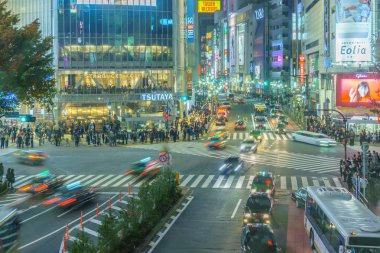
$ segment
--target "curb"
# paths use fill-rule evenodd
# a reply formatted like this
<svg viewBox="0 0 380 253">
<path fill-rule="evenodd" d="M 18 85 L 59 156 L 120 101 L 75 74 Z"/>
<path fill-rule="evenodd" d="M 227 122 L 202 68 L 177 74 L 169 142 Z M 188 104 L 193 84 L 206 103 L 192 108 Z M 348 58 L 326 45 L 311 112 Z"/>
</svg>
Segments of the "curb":
<svg viewBox="0 0 380 253">
<path fill-rule="evenodd" d="M 187 207 L 193 199 L 192 191 L 187 189 L 182 189 L 183 195 L 179 200 L 160 221 L 145 238 L 145 241 L 134 251 L 140 253 L 151 253 L 166 234 L 182 213 Z"/>
</svg>

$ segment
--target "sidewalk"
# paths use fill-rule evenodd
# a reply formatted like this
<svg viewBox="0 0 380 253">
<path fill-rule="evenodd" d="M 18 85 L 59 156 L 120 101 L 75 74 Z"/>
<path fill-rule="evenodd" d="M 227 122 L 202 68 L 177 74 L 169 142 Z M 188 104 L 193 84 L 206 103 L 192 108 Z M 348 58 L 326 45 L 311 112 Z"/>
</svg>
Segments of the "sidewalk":
<svg viewBox="0 0 380 253">
<path fill-rule="evenodd" d="M 362 152 L 361 146 L 359 144 L 355 144 L 354 146 L 347 145 L 347 148 L 349 148 L 353 150 Z M 372 153 L 373 149 L 375 152 L 380 152 L 380 146 L 375 146 L 371 144 L 369 145 L 369 149 Z"/>
<path fill-rule="evenodd" d="M 380 179 L 373 179 L 371 183 L 368 185 L 367 192 L 367 198 L 369 203 L 369 207 L 376 215 L 380 216 L 380 195 L 379 197 L 380 189 Z"/>
</svg>

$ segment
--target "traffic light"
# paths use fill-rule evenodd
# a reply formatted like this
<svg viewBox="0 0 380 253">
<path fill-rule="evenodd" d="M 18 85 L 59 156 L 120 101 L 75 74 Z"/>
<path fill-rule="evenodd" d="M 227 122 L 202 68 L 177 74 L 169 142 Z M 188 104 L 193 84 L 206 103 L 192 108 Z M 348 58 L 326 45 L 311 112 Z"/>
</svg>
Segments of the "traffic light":
<svg viewBox="0 0 380 253">
<path fill-rule="evenodd" d="M 23 116 L 19 116 L 19 120 L 21 123 L 30 122 L 35 122 L 36 120 L 36 118 L 31 116 L 32 115 L 21 115 Z"/>
<path fill-rule="evenodd" d="M 269 81 L 265 81 L 264 84 L 265 87 L 267 87 L 271 84 L 270 83 Z"/>
<path fill-rule="evenodd" d="M 182 95 L 181 100 L 184 102 L 188 101 L 189 97 L 187 96 L 183 96 Z"/>
</svg>

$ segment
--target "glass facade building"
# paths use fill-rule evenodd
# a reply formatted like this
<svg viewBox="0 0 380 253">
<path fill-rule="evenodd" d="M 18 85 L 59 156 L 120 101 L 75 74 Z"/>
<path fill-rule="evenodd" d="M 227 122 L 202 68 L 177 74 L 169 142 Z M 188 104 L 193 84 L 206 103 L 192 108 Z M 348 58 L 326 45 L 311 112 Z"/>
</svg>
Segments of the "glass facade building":
<svg viewBox="0 0 380 253">
<path fill-rule="evenodd" d="M 118 116 L 138 114 L 137 109 L 142 107 L 142 111 L 153 114 L 159 112 L 163 106 L 158 102 L 155 104 L 141 100 L 141 93 L 172 93 L 174 80 L 173 73 L 174 64 L 173 57 L 173 19 L 172 0 L 13 0 L 8 2 L 11 9 L 22 16 L 30 17 L 21 20 L 25 24 L 39 17 L 43 29 L 47 28 L 43 35 L 54 35 L 54 48 L 57 82 L 59 93 L 57 100 L 57 111 L 60 118 L 72 120 L 95 119 L 103 119 L 109 115 L 109 107 Z"/>
</svg>

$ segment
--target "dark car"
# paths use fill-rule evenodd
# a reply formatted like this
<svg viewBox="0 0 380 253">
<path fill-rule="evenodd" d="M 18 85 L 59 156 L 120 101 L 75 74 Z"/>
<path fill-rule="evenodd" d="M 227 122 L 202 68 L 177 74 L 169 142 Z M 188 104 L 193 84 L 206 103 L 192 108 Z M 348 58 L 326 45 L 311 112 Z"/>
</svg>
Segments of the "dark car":
<svg viewBox="0 0 380 253">
<path fill-rule="evenodd" d="M 45 152 L 37 150 L 19 150 L 14 153 L 14 155 L 19 162 L 21 163 L 25 163 L 33 165 L 40 165 L 44 163 L 48 157 L 48 156 Z"/>
<path fill-rule="evenodd" d="M 299 208 L 303 207 L 304 209 L 305 205 L 307 196 L 307 192 L 306 188 L 302 187 L 296 191 L 292 192 L 291 197 L 292 200 L 295 201 L 297 207 Z"/>
<path fill-rule="evenodd" d="M 263 223 L 270 224 L 270 220 L 272 212 L 273 204 L 273 200 L 265 193 L 253 193 L 255 194 L 250 194 L 250 195 L 244 208 L 244 215 L 243 222 L 244 224 L 251 223 Z"/>
<path fill-rule="evenodd" d="M 67 208 L 72 207 L 78 205 L 83 204 L 92 200 L 96 197 L 96 189 L 92 187 L 85 186 L 80 183 L 80 181 L 75 181 L 75 182 L 65 185 L 59 188 L 53 198 L 42 203 L 46 205 L 56 204 L 58 207 Z"/>
<path fill-rule="evenodd" d="M 246 129 L 245 122 L 243 120 L 239 120 L 235 122 L 234 129 L 237 130 L 244 130 Z"/>
<path fill-rule="evenodd" d="M 219 172 L 226 175 L 227 174 L 236 173 L 240 171 L 244 168 L 244 163 L 242 159 L 238 156 L 231 156 L 224 160 L 224 161 L 223 165 L 219 168 Z"/>
<path fill-rule="evenodd" d="M 52 174 L 47 170 L 36 175 L 31 181 L 19 188 L 20 193 L 21 192 L 25 192 L 34 194 L 41 193 L 50 193 L 50 194 L 54 193 L 57 189 L 63 185 L 63 180 L 58 178 L 56 175 Z"/>
<path fill-rule="evenodd" d="M 266 224 L 248 224 L 243 227 L 241 237 L 241 253 L 276 253 L 280 250 L 277 247 L 277 243 L 274 234 L 273 230 Z"/>
<path fill-rule="evenodd" d="M 139 176 L 154 175 L 158 173 L 162 168 L 162 164 L 157 160 L 152 160 L 151 157 L 148 157 L 143 159 L 136 162 L 132 163 L 130 167 L 130 168 L 123 174 L 127 176 L 127 175 L 131 174 Z"/>
</svg>

